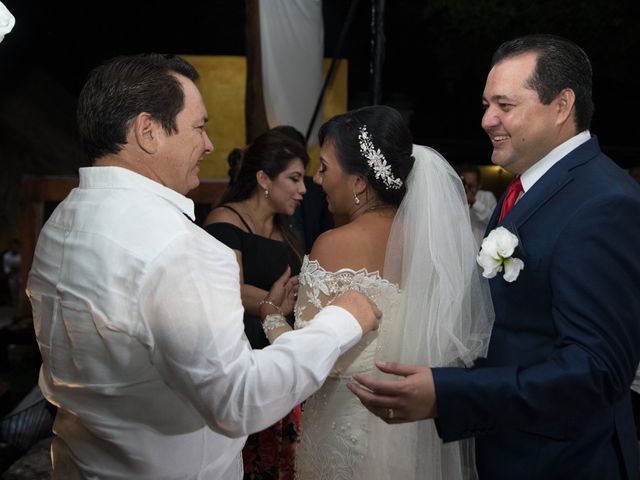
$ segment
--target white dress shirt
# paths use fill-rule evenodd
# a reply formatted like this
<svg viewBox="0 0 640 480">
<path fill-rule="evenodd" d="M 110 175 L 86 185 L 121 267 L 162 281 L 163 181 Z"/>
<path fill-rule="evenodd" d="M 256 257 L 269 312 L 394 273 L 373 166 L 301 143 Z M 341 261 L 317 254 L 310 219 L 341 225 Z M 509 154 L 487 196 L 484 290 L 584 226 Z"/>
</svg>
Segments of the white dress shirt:
<svg viewBox="0 0 640 480">
<path fill-rule="evenodd" d="M 36 333 L 43 360 L 39 384 L 45 397 L 60 408 L 54 426 L 56 437 L 52 445 L 55 479 L 240 479 L 242 475 L 241 451 L 247 435 L 275 423 L 322 384 L 338 356 L 361 338 L 361 329 L 351 313 L 334 305 L 322 311 L 310 327 L 283 335 L 267 349 L 252 351 L 243 333 L 243 309 L 240 296 L 239 268 L 234 252 L 193 223 L 193 201 L 139 174 L 117 167 L 80 168 L 80 183 L 56 209 L 40 233 L 27 290 L 32 304 Z"/>
</svg>

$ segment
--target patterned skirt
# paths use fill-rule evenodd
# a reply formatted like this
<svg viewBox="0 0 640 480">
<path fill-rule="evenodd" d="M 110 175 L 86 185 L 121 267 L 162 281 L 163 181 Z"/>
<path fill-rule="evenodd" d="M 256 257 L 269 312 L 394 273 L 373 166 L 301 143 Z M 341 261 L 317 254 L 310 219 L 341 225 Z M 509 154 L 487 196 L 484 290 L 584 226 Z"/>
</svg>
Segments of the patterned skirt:
<svg viewBox="0 0 640 480">
<path fill-rule="evenodd" d="M 301 414 L 301 406 L 297 405 L 288 415 L 270 427 L 260 432 L 249 435 L 243 451 L 244 475 L 244 480 L 295 480 L 295 456 L 300 436 Z"/>
</svg>

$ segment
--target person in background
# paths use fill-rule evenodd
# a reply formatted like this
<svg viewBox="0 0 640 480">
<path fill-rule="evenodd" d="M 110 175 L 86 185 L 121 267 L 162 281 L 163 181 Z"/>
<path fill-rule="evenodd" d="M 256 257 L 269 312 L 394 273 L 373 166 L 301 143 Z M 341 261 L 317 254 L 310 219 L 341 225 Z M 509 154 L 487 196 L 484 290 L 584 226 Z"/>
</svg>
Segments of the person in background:
<svg viewBox="0 0 640 480">
<path fill-rule="evenodd" d="M 12 239 L 9 244 L 9 248 L 3 255 L 3 272 L 7 280 L 10 294 L 11 305 L 14 309 L 14 318 L 20 317 L 20 306 L 21 285 L 20 270 L 21 262 L 20 243 L 18 239 Z"/>
<path fill-rule="evenodd" d="M 497 202 L 495 195 L 490 191 L 482 190 L 482 181 L 480 168 L 477 165 L 465 164 L 455 169 L 462 178 L 466 193 L 472 229 L 478 247 L 479 249 L 485 234 L 486 229 Z"/>
<path fill-rule="evenodd" d="M 260 303 L 268 294 L 269 290 L 287 268 L 294 277 L 299 273 L 303 254 L 302 243 L 289 223 L 292 215 L 299 208 L 306 190 L 303 180 L 305 167 L 309 159 L 303 144 L 291 139 L 273 128 L 259 136 L 243 150 L 235 149 L 229 157 L 229 185 L 220 202 L 204 220 L 204 229 L 235 252 L 240 269 L 241 292 L 244 311 L 244 331 L 253 349 L 262 349 L 270 344 L 263 331 L 259 310 Z M 243 450 L 245 479 L 293 479 L 296 448 L 300 433 L 301 408 L 298 404 L 282 419 L 263 431 L 250 435 Z M 281 306 L 281 312 L 292 320 L 293 303 L 286 303 Z"/>
<path fill-rule="evenodd" d="M 375 326 L 381 312 L 364 296 L 351 291 L 319 314 L 314 328 L 284 336 L 265 350 L 252 351 L 244 338 L 238 262 L 233 252 L 194 223 L 194 204 L 185 194 L 199 185 L 199 164 L 214 148 L 204 128 L 209 116 L 195 82 L 199 76 L 193 66 L 177 55 L 149 54 L 117 57 L 93 69 L 79 96 L 77 113 L 80 141 L 94 165 L 79 170 L 79 184 L 53 212 L 39 234 L 27 288 L 32 307 L 35 332 L 42 357 L 39 385 L 45 398 L 58 407 L 51 450 L 54 480 L 134 478 L 138 480 L 205 479 L 237 480 L 243 475 L 241 452 L 247 435 L 275 423 L 322 384 L 336 358 Z M 294 297 L 286 272 L 280 277 L 264 300 L 261 316 L 265 317 Z"/>
<path fill-rule="evenodd" d="M 294 213 L 292 220 L 297 229 L 302 233 L 305 245 L 305 253 L 309 253 L 316 239 L 319 235 L 335 226 L 334 218 L 328 208 L 325 194 L 321 187 L 314 182 L 312 176 L 305 175 L 304 178 L 306 193 L 300 206 Z M 306 147 L 304 135 L 294 127 L 289 125 L 280 125 L 272 129 L 287 135 L 294 140 Z"/>
<path fill-rule="evenodd" d="M 381 370 L 404 378 L 382 381 L 359 375 L 349 387 L 374 414 L 393 424 L 437 417 L 440 436 L 447 442 L 475 436 L 478 471 L 481 480 L 531 479 L 638 480 L 638 446 L 632 415 L 630 388 L 640 360 L 640 186 L 600 150 L 597 138 L 589 132 L 593 112 L 591 63 L 585 52 L 575 43 L 554 35 L 527 35 L 504 43 L 495 51 L 482 98 L 485 111 L 481 122 L 493 145 L 492 161 L 516 176 L 499 203 L 488 226 L 495 238 L 479 256 L 489 282 L 496 316 L 487 358 L 472 369 L 388 364 L 378 366 Z M 524 269 L 510 270 L 517 258 Z M 397 412 L 392 420 L 387 417 L 389 407 Z M 499 274 L 497 266 L 509 270 Z"/>
</svg>

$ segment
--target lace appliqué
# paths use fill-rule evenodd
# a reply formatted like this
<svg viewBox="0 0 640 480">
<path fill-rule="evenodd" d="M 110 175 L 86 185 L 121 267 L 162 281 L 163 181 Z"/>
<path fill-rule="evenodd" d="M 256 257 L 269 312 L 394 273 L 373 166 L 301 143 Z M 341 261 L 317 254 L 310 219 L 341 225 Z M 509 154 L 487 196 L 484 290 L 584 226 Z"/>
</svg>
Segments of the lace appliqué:
<svg viewBox="0 0 640 480">
<path fill-rule="evenodd" d="M 295 317 L 295 328 L 298 329 L 308 325 L 315 314 L 324 307 L 331 304 L 337 296 L 351 289 L 361 292 L 373 300 L 376 304 L 388 290 L 398 291 L 398 287 L 380 276 L 379 272 L 368 272 L 365 268 L 357 271 L 347 268 L 341 269 L 336 272 L 327 272 L 316 260 L 310 260 L 305 255 L 299 276 L 299 285 L 298 300 L 294 309 Z M 312 314 L 306 312 L 309 306 L 314 306 Z"/>
<path fill-rule="evenodd" d="M 285 318 L 283 314 L 271 314 L 267 315 L 262 325 L 265 334 L 267 334 L 273 330 L 283 327 L 288 325 Z"/>
</svg>

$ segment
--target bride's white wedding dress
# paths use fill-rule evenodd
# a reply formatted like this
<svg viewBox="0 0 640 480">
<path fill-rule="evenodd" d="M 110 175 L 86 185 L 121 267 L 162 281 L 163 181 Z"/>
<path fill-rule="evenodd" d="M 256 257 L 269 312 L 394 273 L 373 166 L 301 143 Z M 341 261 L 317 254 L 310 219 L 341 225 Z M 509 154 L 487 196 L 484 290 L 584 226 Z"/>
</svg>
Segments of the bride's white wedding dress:
<svg viewBox="0 0 640 480">
<path fill-rule="evenodd" d="M 323 386 L 305 402 L 303 409 L 301 441 L 297 451 L 296 470 L 298 479 L 330 480 L 353 479 L 362 478 L 362 464 L 367 454 L 369 423 L 373 418 L 356 397 L 347 389 L 346 384 L 355 372 L 375 375 L 374 360 L 379 332 L 372 332 L 367 335 L 354 347 L 339 358 Z M 295 328 L 303 328 L 321 308 L 329 304 L 340 294 L 350 289 L 357 290 L 371 298 L 383 312 L 382 329 L 389 326 L 396 313 L 400 293 L 398 286 L 380 277 L 379 272 L 357 271 L 342 269 L 336 272 L 327 272 L 316 262 L 305 257 L 299 276 L 300 283 L 295 314 Z"/>
<path fill-rule="evenodd" d="M 486 354 L 493 318 L 493 313 L 487 283 L 481 278 L 476 262 L 477 251 L 471 229 L 465 193 L 459 176 L 435 150 L 415 145 L 413 152 L 415 162 L 407 181 L 407 193 L 396 213 L 385 252 L 384 279 L 378 272 L 344 269 L 329 273 L 316 262 L 305 257 L 299 277 L 298 301 L 295 308 L 296 328 L 303 328 L 321 308 L 330 304 L 341 293 L 349 289 L 360 291 L 372 299 L 383 312 L 379 330 L 365 336 L 357 345 L 340 357 L 326 382 L 303 406 L 301 442 L 297 451 L 296 469 L 299 480 L 382 479 L 405 480 L 466 480 L 476 478 L 473 444 L 471 440 L 442 444 L 432 420 L 389 425 L 367 411 L 345 385 L 356 371 L 372 376 L 382 376 L 375 367 L 375 360 L 386 360 L 433 367 L 450 366 L 470 366 L 477 357 Z"/>
</svg>

